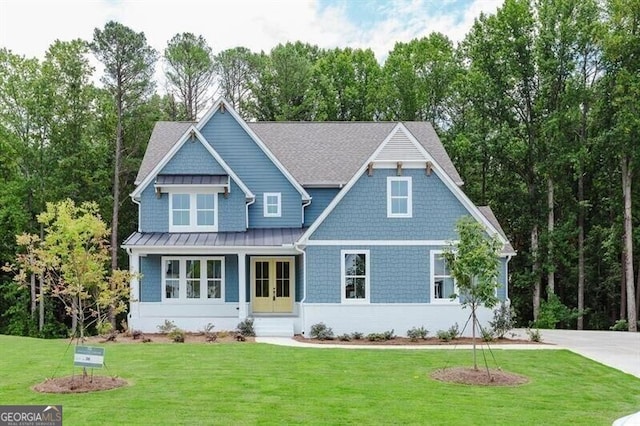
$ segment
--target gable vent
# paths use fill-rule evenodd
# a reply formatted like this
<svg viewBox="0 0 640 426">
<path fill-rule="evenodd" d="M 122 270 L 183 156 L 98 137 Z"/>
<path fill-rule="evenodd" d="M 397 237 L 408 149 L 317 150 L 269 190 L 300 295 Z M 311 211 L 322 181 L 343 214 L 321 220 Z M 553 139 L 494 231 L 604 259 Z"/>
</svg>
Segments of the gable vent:
<svg viewBox="0 0 640 426">
<path fill-rule="evenodd" d="M 407 161 L 416 160 L 423 161 L 426 159 L 414 144 L 413 144 L 404 131 L 399 130 L 389 139 L 387 143 L 379 153 L 375 159 L 377 161 Z"/>
</svg>

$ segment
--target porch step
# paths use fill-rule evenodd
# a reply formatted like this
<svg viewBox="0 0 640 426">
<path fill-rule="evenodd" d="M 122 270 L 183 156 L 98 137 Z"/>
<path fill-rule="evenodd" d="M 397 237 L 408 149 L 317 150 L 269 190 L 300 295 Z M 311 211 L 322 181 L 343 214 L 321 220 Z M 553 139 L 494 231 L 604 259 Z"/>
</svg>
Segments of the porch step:
<svg viewBox="0 0 640 426">
<path fill-rule="evenodd" d="M 254 330 L 257 337 L 292 337 L 294 334 L 294 318 L 270 317 L 254 317 Z"/>
</svg>

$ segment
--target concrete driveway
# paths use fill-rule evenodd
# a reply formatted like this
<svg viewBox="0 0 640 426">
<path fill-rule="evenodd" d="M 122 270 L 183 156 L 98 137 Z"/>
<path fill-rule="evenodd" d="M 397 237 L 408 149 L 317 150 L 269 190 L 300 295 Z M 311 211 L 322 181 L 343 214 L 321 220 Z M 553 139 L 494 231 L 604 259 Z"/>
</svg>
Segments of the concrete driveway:
<svg viewBox="0 0 640 426">
<path fill-rule="evenodd" d="M 566 349 L 603 364 L 617 369 L 640 378 L 640 333 L 601 331 L 551 330 L 540 330 L 543 342 L 553 344 Z M 513 330 L 522 338 L 528 338 L 526 330 L 522 329 Z"/>
</svg>

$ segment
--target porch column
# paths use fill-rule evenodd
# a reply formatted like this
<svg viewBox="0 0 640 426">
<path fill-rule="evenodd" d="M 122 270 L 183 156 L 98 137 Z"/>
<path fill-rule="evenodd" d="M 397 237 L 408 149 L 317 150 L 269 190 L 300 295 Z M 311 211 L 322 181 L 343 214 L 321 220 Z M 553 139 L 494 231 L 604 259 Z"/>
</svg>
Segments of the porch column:
<svg viewBox="0 0 640 426">
<path fill-rule="evenodd" d="M 139 318 L 140 287 L 139 278 L 139 267 L 140 257 L 139 253 L 130 250 L 129 255 L 129 270 L 131 274 L 130 289 L 130 303 L 129 318 Z"/>
<path fill-rule="evenodd" d="M 247 310 L 246 295 L 246 285 L 247 281 L 246 274 L 246 252 L 238 252 L 238 275 L 239 297 L 238 295 L 239 303 L 239 319 L 244 321 L 248 314 Z"/>
</svg>

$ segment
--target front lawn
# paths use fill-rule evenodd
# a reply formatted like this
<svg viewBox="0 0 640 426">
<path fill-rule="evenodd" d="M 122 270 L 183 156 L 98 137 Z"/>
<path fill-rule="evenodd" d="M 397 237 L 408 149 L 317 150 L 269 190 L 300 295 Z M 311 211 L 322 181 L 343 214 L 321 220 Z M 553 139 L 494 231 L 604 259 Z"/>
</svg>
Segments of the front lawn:
<svg viewBox="0 0 640 426">
<path fill-rule="evenodd" d="M 640 380 L 567 351 L 549 350 L 498 350 L 493 352 L 504 370 L 528 376 L 531 383 L 516 387 L 478 387 L 442 383 L 429 378 L 430 371 L 444 366 L 471 365 L 471 352 L 459 350 L 365 350 L 293 348 L 251 343 L 223 344 L 105 344 L 107 369 L 95 370 L 96 374 L 116 375 L 129 381 L 131 386 L 103 392 L 60 395 L 35 393 L 30 388 L 47 377 L 71 375 L 73 352 L 66 341 L 0 336 L 0 404 L 62 404 L 64 425 L 205 424 L 425 424 L 543 425 L 560 424 L 610 425 L 615 418 L 640 410 Z"/>
</svg>

